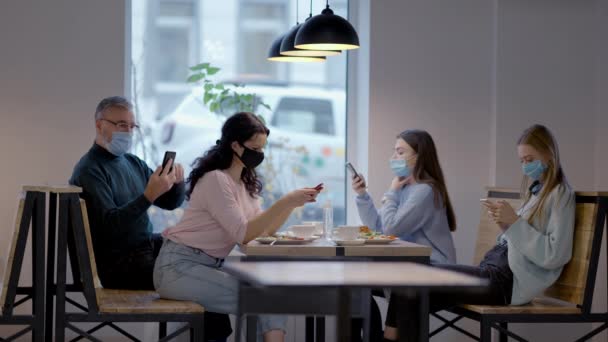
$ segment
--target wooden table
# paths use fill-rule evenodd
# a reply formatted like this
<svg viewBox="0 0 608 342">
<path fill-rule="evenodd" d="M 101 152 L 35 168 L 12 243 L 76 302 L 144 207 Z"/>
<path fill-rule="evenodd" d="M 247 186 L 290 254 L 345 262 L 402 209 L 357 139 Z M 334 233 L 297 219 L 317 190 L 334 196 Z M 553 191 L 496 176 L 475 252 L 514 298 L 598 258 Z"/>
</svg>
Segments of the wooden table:
<svg viewBox="0 0 608 342">
<path fill-rule="evenodd" d="M 270 245 L 264 244 L 254 241 L 240 247 L 241 252 L 250 257 L 255 257 L 258 259 L 280 259 L 282 260 L 298 258 L 321 257 L 364 257 L 379 261 L 411 261 L 428 263 L 431 253 L 431 247 L 400 240 L 397 240 L 389 244 L 379 245 L 338 246 L 333 242 L 322 239 L 318 239 L 310 243 L 298 245 Z"/>
<path fill-rule="evenodd" d="M 240 247 L 241 252 L 250 260 L 261 261 L 296 261 L 300 260 L 321 261 L 349 260 L 354 259 L 376 261 L 408 261 L 429 264 L 432 248 L 426 246 L 401 240 L 397 240 L 389 244 L 378 245 L 372 244 L 353 246 L 338 246 L 333 242 L 322 239 L 318 239 L 310 243 L 297 245 L 272 245 L 264 244 L 254 241 Z M 325 336 L 325 320 L 323 316 L 305 318 L 305 342 L 324 342 Z M 248 341 L 255 341 L 255 335 L 249 332 L 256 330 L 255 317 L 249 315 L 247 322 Z M 368 321 L 369 311 L 363 317 L 364 321 L 364 341 L 368 341 L 369 328 L 366 324 Z M 362 310 L 366 309 L 362 304 L 356 307 Z"/>
<path fill-rule="evenodd" d="M 337 316 L 338 342 L 351 342 L 350 330 L 351 292 L 379 287 L 397 290 L 404 290 L 420 299 L 421 328 L 428 327 L 428 292 L 436 290 L 447 291 L 483 291 L 487 284 L 485 280 L 467 275 L 410 262 L 330 261 L 321 263 L 313 261 L 288 261 L 278 262 L 229 260 L 224 267 L 225 271 L 237 278 L 240 283 L 238 316 L 249 313 L 301 314 L 311 310 L 318 310 L 314 313 L 327 314 L 331 312 Z M 237 320 L 236 336 L 240 339 L 240 320 Z M 428 334 L 421 334 L 420 341 L 428 341 Z"/>
</svg>

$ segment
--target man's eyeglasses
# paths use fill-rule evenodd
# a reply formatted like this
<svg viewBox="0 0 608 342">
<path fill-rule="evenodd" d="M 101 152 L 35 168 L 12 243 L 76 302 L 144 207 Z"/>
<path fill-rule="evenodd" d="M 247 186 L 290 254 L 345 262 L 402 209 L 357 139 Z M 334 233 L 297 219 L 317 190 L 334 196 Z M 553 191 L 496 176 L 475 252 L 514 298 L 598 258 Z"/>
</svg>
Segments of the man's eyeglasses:
<svg viewBox="0 0 608 342">
<path fill-rule="evenodd" d="M 110 123 L 117 127 L 118 129 L 123 130 L 136 130 L 140 128 L 139 125 L 135 124 L 132 124 L 124 121 L 120 121 L 116 122 L 103 118 L 99 119 Z"/>
</svg>

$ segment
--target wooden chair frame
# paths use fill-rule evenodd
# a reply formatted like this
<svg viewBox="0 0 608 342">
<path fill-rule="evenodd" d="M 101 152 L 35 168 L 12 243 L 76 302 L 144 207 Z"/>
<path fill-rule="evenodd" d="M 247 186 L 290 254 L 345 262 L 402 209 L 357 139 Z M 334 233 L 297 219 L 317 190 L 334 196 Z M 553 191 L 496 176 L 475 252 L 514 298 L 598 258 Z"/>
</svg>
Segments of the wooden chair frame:
<svg viewBox="0 0 608 342">
<path fill-rule="evenodd" d="M 102 288 L 97 275 L 88 223 L 84 201 L 80 200 L 78 194 L 60 194 L 59 201 L 59 215 L 57 259 L 56 323 L 56 341 L 64 341 L 66 327 L 79 335 L 75 340 L 84 337 L 94 342 L 101 341 L 91 334 L 104 326 L 109 325 L 134 342 L 139 340 L 112 322 L 183 322 L 188 324 L 163 338 L 165 325 L 161 325 L 161 332 L 159 342 L 168 341 L 189 330 L 192 341 L 203 341 L 203 324 L 204 310 L 199 304 L 189 302 L 161 300 L 156 297 L 152 298 L 169 306 L 175 305 L 177 310 L 170 312 L 163 310 L 139 310 L 131 313 L 122 306 L 100 305 L 100 302 L 110 296 L 114 298 L 138 296 L 147 302 L 154 293 L 150 291 L 138 291 L 108 290 Z M 68 242 L 68 235 L 74 238 L 74 250 L 70 250 L 76 257 L 82 288 L 86 303 L 86 307 L 66 298 L 66 277 Z M 97 322 L 101 324 L 87 331 L 81 329 L 72 324 L 77 322 Z M 66 313 L 66 302 L 74 304 L 85 313 Z M 182 308 L 188 309 L 184 311 L 178 311 Z"/>
</svg>

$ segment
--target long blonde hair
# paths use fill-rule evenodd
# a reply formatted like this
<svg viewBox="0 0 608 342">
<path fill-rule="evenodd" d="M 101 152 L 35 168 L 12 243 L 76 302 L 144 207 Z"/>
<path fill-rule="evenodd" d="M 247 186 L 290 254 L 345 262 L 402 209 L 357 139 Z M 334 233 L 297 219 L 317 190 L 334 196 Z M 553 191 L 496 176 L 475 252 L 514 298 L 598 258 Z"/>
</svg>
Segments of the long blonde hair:
<svg viewBox="0 0 608 342">
<path fill-rule="evenodd" d="M 548 158 L 547 167 L 541 178 L 542 188 L 538 195 L 539 199 L 530 210 L 527 220 L 531 225 L 537 217 L 542 223 L 544 220 L 543 209 L 552 190 L 559 185 L 569 186 L 561 165 L 560 161 L 558 145 L 553 135 L 546 126 L 535 124 L 524 131 L 518 141 L 517 145 L 529 145 Z M 530 178 L 524 175 L 521 187 L 521 198 L 524 199 L 522 208 L 530 200 L 532 195 L 529 190 L 530 182 Z"/>
</svg>

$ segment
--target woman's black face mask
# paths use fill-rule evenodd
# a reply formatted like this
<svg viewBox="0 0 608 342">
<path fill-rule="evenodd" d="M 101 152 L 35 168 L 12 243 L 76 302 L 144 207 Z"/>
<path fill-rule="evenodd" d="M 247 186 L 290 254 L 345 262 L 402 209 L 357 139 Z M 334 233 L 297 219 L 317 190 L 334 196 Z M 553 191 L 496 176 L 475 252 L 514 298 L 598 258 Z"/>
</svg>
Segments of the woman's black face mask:
<svg viewBox="0 0 608 342">
<path fill-rule="evenodd" d="M 264 159 L 264 153 L 253 150 L 247 147 L 240 143 L 239 144 L 245 149 L 240 157 L 235 151 L 235 154 L 247 168 L 254 169 L 262 163 Z"/>
</svg>

